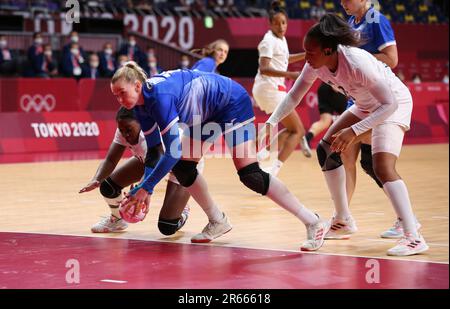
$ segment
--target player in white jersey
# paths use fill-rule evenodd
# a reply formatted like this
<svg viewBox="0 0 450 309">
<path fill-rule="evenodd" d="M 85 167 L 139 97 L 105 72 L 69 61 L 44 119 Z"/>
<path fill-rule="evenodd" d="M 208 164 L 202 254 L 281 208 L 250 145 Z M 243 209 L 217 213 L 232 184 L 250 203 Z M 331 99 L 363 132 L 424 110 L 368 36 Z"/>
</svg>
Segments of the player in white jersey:
<svg viewBox="0 0 450 309">
<path fill-rule="evenodd" d="M 279 7 L 278 0 L 271 3 L 273 8 L 269 12 L 270 29 L 265 35 L 263 39 L 258 45 L 259 57 L 259 69 L 255 79 L 252 91 L 253 97 L 257 105 L 267 114 L 271 114 L 279 103 L 283 101 L 287 93 L 285 83 L 285 77 L 294 80 L 298 77 L 299 72 L 293 72 L 287 71 L 289 63 L 300 61 L 304 59 L 304 53 L 294 54 L 289 54 L 288 45 L 285 36 L 287 29 L 287 15 L 285 11 Z M 283 164 L 303 139 L 305 130 L 300 118 L 296 111 L 294 111 L 281 121 L 285 129 L 278 134 L 278 159 L 274 161 L 270 171 L 272 175 L 276 176 Z M 258 160 L 265 160 L 269 155 L 268 149 L 264 148 L 258 153 Z M 311 157 L 311 151 L 308 145 L 302 145 L 302 150 L 305 156 Z"/>
<path fill-rule="evenodd" d="M 409 130 L 413 105 L 411 95 L 408 89 L 393 73 L 389 67 L 364 50 L 354 47 L 360 43 L 356 32 L 342 19 L 334 14 L 327 14 L 307 32 L 304 42 L 307 64 L 284 101 L 279 105 L 268 121 L 271 126 L 276 124 L 293 110 L 298 104 L 316 79 L 319 78 L 352 99 L 355 103 L 351 108 L 344 112 L 328 131 L 317 147 L 317 155 L 337 212 L 346 217 L 350 217 L 346 188 L 346 174 L 339 154 L 345 150 L 362 134 L 372 129 L 372 151 L 374 170 L 403 225 L 404 235 L 396 246 L 388 250 L 388 255 L 405 256 L 423 252 L 429 249 L 417 228 L 406 185 L 396 171 L 395 166 L 400 153 L 405 131 Z"/>
<path fill-rule="evenodd" d="M 139 181 L 144 174 L 145 160 L 152 160 L 155 166 L 164 150 L 160 142 L 152 148 L 147 158 L 147 145 L 145 137 L 137 120 L 133 112 L 122 107 L 118 112 L 116 118 L 118 126 L 114 137 L 105 159 L 99 166 L 95 175 L 91 181 L 78 192 L 80 193 L 87 192 L 95 189 L 99 187 L 102 195 L 109 206 L 111 211 L 111 215 L 104 218 L 90 228 L 93 233 L 107 233 L 121 231 L 127 228 L 127 224 L 121 217 L 119 211 L 119 205 L 122 198 L 121 192 L 123 188 Z M 161 233 L 165 235 L 169 235 L 173 234 L 185 224 L 189 214 L 189 207 L 187 203 L 190 197 L 189 193 L 180 185 L 174 176 L 171 173 L 168 180 L 164 202 L 159 215 L 158 226 Z M 133 155 L 122 165 L 117 167 L 118 163 L 128 147 Z M 199 170 L 202 171 L 202 167 L 200 163 Z"/>
</svg>

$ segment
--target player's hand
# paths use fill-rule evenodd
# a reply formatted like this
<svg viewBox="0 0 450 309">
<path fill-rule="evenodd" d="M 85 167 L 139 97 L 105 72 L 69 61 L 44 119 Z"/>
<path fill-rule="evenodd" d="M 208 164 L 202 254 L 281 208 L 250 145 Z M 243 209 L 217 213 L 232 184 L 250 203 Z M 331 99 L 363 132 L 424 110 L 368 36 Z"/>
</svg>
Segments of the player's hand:
<svg viewBox="0 0 450 309">
<path fill-rule="evenodd" d="M 79 190 L 79 193 L 82 193 L 91 191 L 99 187 L 100 186 L 100 182 L 97 180 L 91 180 L 86 186 Z"/>
<path fill-rule="evenodd" d="M 355 141 L 356 135 L 352 129 L 353 128 L 345 128 L 332 135 L 333 141 L 331 145 L 331 150 L 334 152 L 341 152 L 345 151 L 348 147 L 350 145 Z"/>
<path fill-rule="evenodd" d="M 135 206 L 133 214 L 134 216 L 140 213 L 141 209 L 142 209 L 145 214 L 147 214 L 149 210 L 150 200 L 150 196 L 151 196 L 146 190 L 141 188 L 134 195 L 128 194 L 130 193 L 125 194 L 125 197 L 122 201 L 120 205 L 124 207 L 124 212 L 128 212 L 129 209 L 133 206 Z"/>
</svg>

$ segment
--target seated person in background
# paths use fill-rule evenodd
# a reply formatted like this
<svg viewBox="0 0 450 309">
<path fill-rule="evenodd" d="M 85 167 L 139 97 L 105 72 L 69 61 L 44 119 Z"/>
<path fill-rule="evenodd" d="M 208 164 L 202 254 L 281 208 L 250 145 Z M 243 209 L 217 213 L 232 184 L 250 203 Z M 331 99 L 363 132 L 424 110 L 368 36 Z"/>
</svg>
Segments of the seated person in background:
<svg viewBox="0 0 450 309">
<path fill-rule="evenodd" d="M 6 36 L 2 35 L 0 35 L 0 75 L 4 76 L 13 75 L 16 73 L 16 61 L 15 56 L 12 51 L 8 48 L 7 40 Z"/>
<path fill-rule="evenodd" d="M 114 60 L 112 45 L 111 43 L 105 43 L 103 49 L 104 50 L 99 53 L 99 66 L 100 74 L 102 77 L 106 77 L 108 78 L 112 77 L 116 69 L 117 65 L 115 58 Z"/>
<path fill-rule="evenodd" d="M 80 51 L 80 53 L 85 59 L 86 55 L 83 48 L 81 46 L 79 42 L 79 36 L 77 31 L 71 31 L 69 36 L 70 38 L 70 42 L 63 46 L 63 55 L 71 53 L 70 52 L 72 43 L 77 43 Z"/>
<path fill-rule="evenodd" d="M 35 69 L 35 77 L 41 77 L 45 78 L 54 77 L 58 75 L 57 64 L 56 60 L 54 59 L 52 50 L 51 45 L 47 44 L 45 45 L 44 46 L 44 52 L 37 57 L 37 63 Z"/>
<path fill-rule="evenodd" d="M 27 68 L 28 73 L 27 74 L 27 75 L 32 77 L 37 76 L 41 69 L 40 66 L 42 65 L 43 49 L 43 40 L 41 32 L 37 32 L 33 34 L 33 43 L 29 48 L 27 54 L 28 59 L 29 63 L 29 68 Z"/>
<path fill-rule="evenodd" d="M 126 55 L 130 61 L 132 61 L 131 60 L 136 62 L 141 63 L 143 56 L 142 57 L 142 52 L 140 48 L 136 43 L 136 40 L 134 35 L 129 35 L 128 38 L 127 42 L 123 44 L 119 50 L 119 56 L 122 55 Z"/>
<path fill-rule="evenodd" d="M 188 56 L 187 55 L 183 55 L 180 57 L 180 61 L 179 64 L 177 68 L 180 69 L 189 69 L 190 67 L 190 60 Z"/>
<path fill-rule="evenodd" d="M 147 60 L 148 60 L 145 66 L 144 67 L 145 72 L 146 72 L 148 77 L 151 77 L 160 73 L 164 71 L 161 69 L 163 68 L 159 67 L 156 56 L 152 55 L 150 55 Z"/>
<path fill-rule="evenodd" d="M 421 77 L 419 73 L 414 73 L 412 77 L 412 82 L 416 84 L 420 84 L 422 81 Z"/>
<path fill-rule="evenodd" d="M 129 61 L 129 60 L 127 55 L 119 55 L 118 58 L 118 65 L 117 69 L 118 68 L 122 67 L 125 63 Z"/>
<path fill-rule="evenodd" d="M 69 77 L 82 78 L 83 68 L 86 70 L 86 66 L 85 61 L 80 51 L 78 43 L 71 43 L 70 48 L 70 52 L 63 55 L 62 66 L 62 72 L 64 76 Z"/>
<path fill-rule="evenodd" d="M 89 55 L 89 65 L 87 66 L 83 72 L 83 77 L 86 78 L 96 79 L 100 77 L 99 62 L 99 58 L 97 54 L 95 53 L 93 53 Z"/>
</svg>

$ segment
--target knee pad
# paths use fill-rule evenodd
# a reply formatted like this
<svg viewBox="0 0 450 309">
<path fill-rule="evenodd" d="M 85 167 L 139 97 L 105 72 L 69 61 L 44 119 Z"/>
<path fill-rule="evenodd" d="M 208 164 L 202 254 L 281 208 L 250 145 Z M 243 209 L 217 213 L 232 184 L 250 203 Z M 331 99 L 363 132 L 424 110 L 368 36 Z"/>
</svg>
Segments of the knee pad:
<svg viewBox="0 0 450 309">
<path fill-rule="evenodd" d="M 158 228 L 159 230 L 162 234 L 167 236 L 172 235 L 180 228 L 181 221 L 182 219 L 181 218 L 177 219 L 170 220 L 161 218 L 159 218 L 158 223 Z"/>
<path fill-rule="evenodd" d="M 330 144 L 322 139 L 319 143 L 316 150 L 319 163 L 322 169 L 322 171 L 328 171 L 333 170 L 339 167 L 343 164 L 341 159 L 340 154 L 339 154 L 335 152 L 331 152 L 330 146 L 332 146 Z"/>
<path fill-rule="evenodd" d="M 111 206 L 118 206 L 121 200 L 122 200 L 121 193 L 122 187 L 118 185 L 109 177 L 103 181 L 100 186 L 100 191 L 106 202 Z"/>
<path fill-rule="evenodd" d="M 262 170 L 257 162 L 255 162 L 239 170 L 238 173 L 240 180 L 245 186 L 254 191 L 263 195 L 266 195 L 269 188 L 270 180 L 270 175 Z"/>
<path fill-rule="evenodd" d="M 371 145 L 365 144 L 361 144 L 361 158 L 360 162 L 361 166 L 366 173 L 375 181 L 380 188 L 384 187 L 383 186 L 382 182 L 377 177 L 373 168 L 372 154 L 371 149 Z"/>
<path fill-rule="evenodd" d="M 198 163 L 194 161 L 180 160 L 179 160 L 176 165 L 172 168 L 172 171 L 175 176 L 180 184 L 184 187 L 190 187 L 195 181 L 198 175 L 197 166 Z"/>
</svg>

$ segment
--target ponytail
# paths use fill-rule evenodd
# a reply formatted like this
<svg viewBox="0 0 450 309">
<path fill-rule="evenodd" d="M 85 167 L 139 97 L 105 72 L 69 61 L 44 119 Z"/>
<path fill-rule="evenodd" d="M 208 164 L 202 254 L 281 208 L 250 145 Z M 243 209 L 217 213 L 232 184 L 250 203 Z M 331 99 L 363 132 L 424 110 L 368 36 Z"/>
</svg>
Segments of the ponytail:
<svg viewBox="0 0 450 309">
<path fill-rule="evenodd" d="M 119 80 L 124 79 L 128 82 L 133 83 L 137 80 L 143 83 L 147 79 L 147 75 L 145 72 L 136 62 L 132 61 L 127 61 L 122 67 L 117 70 L 111 80 L 111 84 L 113 84 Z"/>
<path fill-rule="evenodd" d="M 228 42 L 222 39 L 218 39 L 218 40 L 212 42 L 207 45 L 201 49 L 195 49 L 191 50 L 192 53 L 196 53 L 201 55 L 203 57 L 211 57 L 213 56 L 217 45 L 220 44 L 224 44 L 228 46 L 229 46 Z"/>
<path fill-rule="evenodd" d="M 319 43 L 322 49 L 331 48 L 333 52 L 337 50 L 337 45 L 354 46 L 359 46 L 363 43 L 359 36 L 358 32 L 351 28 L 348 23 L 336 14 L 331 13 L 327 13 L 320 19 L 319 23 L 315 24 L 308 32 L 306 36 L 309 39 L 313 39 Z"/>
</svg>

